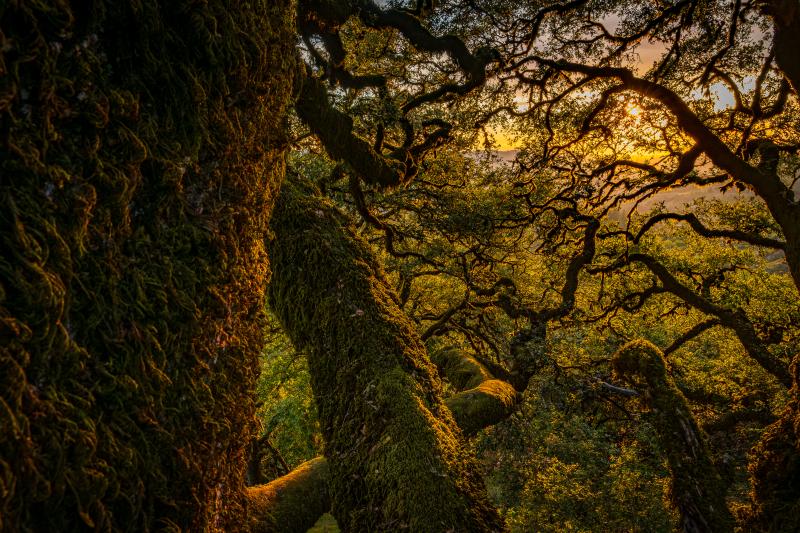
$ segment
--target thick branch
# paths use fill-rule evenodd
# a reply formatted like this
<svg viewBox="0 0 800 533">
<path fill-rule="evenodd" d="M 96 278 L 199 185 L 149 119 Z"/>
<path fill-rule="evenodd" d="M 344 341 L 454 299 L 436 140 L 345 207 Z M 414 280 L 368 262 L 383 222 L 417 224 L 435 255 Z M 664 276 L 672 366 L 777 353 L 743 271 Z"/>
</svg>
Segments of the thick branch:
<svg viewBox="0 0 800 533">
<path fill-rule="evenodd" d="M 662 213 L 654 216 L 647 220 L 633 239 L 633 243 L 638 243 L 647 231 L 660 222 L 667 220 L 683 221 L 688 223 L 696 233 L 702 236 L 712 238 L 726 238 L 748 243 L 759 246 L 778 249 L 785 249 L 786 243 L 782 241 L 738 230 L 715 229 L 704 226 L 700 220 L 693 214 Z"/>
<path fill-rule="evenodd" d="M 465 436 L 473 435 L 483 428 L 496 424 L 513 413 L 519 400 L 519 395 L 513 386 L 506 382 L 495 378 L 487 368 L 475 358 L 454 347 L 449 347 L 432 354 L 432 360 L 447 377 L 450 382 L 459 392 L 445 401 Z"/>
<path fill-rule="evenodd" d="M 304 533 L 313 526 L 320 516 L 330 510 L 330 499 L 328 491 L 329 468 L 326 459 L 319 457 L 304 463 L 289 473 L 267 484 L 248 488 L 246 493 L 251 523 L 251 532 L 256 533 Z"/>
<path fill-rule="evenodd" d="M 393 187 L 401 184 L 410 178 L 406 165 L 399 161 L 387 158 L 373 149 L 371 145 L 353 133 L 353 119 L 348 115 L 337 110 L 330 104 L 328 94 L 322 81 L 307 74 L 302 83 L 299 98 L 295 106 L 298 116 L 320 140 L 328 153 L 334 160 L 347 162 L 360 177 L 370 183 L 383 187 Z"/>
</svg>

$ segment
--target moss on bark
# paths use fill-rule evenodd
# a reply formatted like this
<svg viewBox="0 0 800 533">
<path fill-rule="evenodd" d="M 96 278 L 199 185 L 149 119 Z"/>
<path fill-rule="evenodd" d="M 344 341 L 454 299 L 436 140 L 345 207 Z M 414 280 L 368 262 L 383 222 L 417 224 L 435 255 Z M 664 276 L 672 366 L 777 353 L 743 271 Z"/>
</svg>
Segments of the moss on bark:
<svg viewBox="0 0 800 533">
<path fill-rule="evenodd" d="M 276 238 L 268 245 L 275 273 L 269 290 L 271 304 L 296 346 L 308 353 L 311 376 L 331 474 L 330 487 L 334 516 L 345 531 L 490 531 L 502 529 L 502 522 L 488 501 L 473 457 L 467 452 L 451 414 L 440 399 L 440 383 L 415 328 L 398 307 L 396 297 L 369 248 L 354 233 L 345 217 L 326 201 L 315 196 L 310 185 L 288 179 L 281 192 L 271 224 Z"/>
<path fill-rule="evenodd" d="M 247 497 L 249 504 L 252 533 L 304 533 L 314 525 L 320 516 L 330 510 L 330 498 L 328 492 L 329 471 L 327 461 L 322 457 L 318 457 L 302 464 L 288 474 L 267 484 L 247 489 Z"/>
<path fill-rule="evenodd" d="M 2 2 L 0 9 L 0 249 L 0 492 L 0 531 L 156 530 L 231 531 L 242 525 L 244 457 L 254 423 L 253 384 L 263 332 L 263 295 L 269 273 L 263 238 L 273 199 L 284 172 L 284 122 L 294 71 L 293 9 L 289 0 L 104 2 Z"/>
<path fill-rule="evenodd" d="M 447 399 L 445 403 L 452 412 L 457 424 L 465 436 L 471 436 L 483 429 L 504 420 L 515 410 L 518 399 L 518 393 L 511 385 L 501 380 L 493 379 L 484 381 L 475 387 L 459 393 Z"/>
<path fill-rule="evenodd" d="M 254 520 L 253 531 L 267 531 L 304 532 L 323 514 L 330 510 L 331 504 L 327 486 L 329 473 L 326 458 L 318 457 L 302 465 L 290 473 L 262 486 L 248 489 L 248 497 Z M 467 436 L 508 417 L 516 407 L 518 392 L 506 382 L 494 379 L 485 366 L 474 358 L 455 348 L 447 348 L 434 352 L 432 359 L 460 392 L 445 401 L 462 433 Z"/>
<path fill-rule="evenodd" d="M 655 427 L 662 449 L 666 454 L 671 477 L 669 498 L 673 506 L 679 511 L 682 530 L 688 532 L 724 532 L 733 530 L 734 522 L 725 500 L 726 487 L 712 461 L 705 442 L 706 438 L 698 426 L 685 398 L 667 372 L 663 354 L 657 347 L 646 341 L 634 341 L 622 347 L 613 357 L 612 364 L 616 375 L 631 382 L 642 392 L 642 400 L 649 412 L 649 420 Z"/>
<path fill-rule="evenodd" d="M 519 399 L 519 395 L 512 385 L 504 381 L 496 379 L 483 364 L 473 357 L 454 347 L 448 347 L 433 353 L 432 360 L 447 377 L 450 382 L 459 392 L 445 401 L 462 433 L 466 436 L 471 436 L 484 428 L 497 423 L 506 418 L 513 412 Z"/>
</svg>

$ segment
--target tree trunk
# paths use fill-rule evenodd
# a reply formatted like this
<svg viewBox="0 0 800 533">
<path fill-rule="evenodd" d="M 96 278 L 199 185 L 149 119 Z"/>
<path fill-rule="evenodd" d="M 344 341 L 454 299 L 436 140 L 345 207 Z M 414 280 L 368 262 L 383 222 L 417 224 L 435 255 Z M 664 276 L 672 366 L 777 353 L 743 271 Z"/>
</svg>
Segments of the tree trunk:
<svg viewBox="0 0 800 533">
<path fill-rule="evenodd" d="M 796 94 L 800 94 L 800 59 L 797 52 L 800 48 L 800 3 L 796 0 L 773 0 L 765 4 L 766 9 L 772 17 L 774 24 L 773 28 L 774 32 L 773 42 L 776 62 L 793 88 Z"/>
<path fill-rule="evenodd" d="M 778 420 L 766 428 L 761 438 L 751 451 L 749 468 L 751 480 L 751 493 L 752 505 L 746 526 L 751 531 L 800 531 L 800 355 L 796 355 L 790 370 L 793 384 L 790 393 L 790 401 Z M 796 0 L 774 0 L 764 5 L 774 21 L 774 46 L 776 62 L 793 89 L 796 96 L 800 96 L 800 58 L 797 53 L 800 48 L 800 2 Z M 786 240 L 786 260 L 798 291 L 800 291 L 800 205 L 792 198 L 787 198 L 786 216 L 787 222 L 782 225 Z"/>
<path fill-rule="evenodd" d="M 102 2 L 3 2 L 0 8 L 0 240 L 0 500 L 0 531 L 156 530 L 229 531 L 243 526 L 245 451 L 254 423 L 254 379 L 263 336 L 263 299 L 269 271 L 263 240 L 275 192 L 284 174 L 284 123 L 294 72 L 293 10 L 290 0 Z"/>
<path fill-rule="evenodd" d="M 328 487 L 329 473 L 326 458 L 318 457 L 301 465 L 293 471 L 266 484 L 248 489 L 248 497 L 252 514 L 253 532 L 272 533 L 304 533 L 325 513 L 332 509 Z M 432 359 L 447 376 L 451 384 L 460 392 L 444 401 L 465 437 L 501 421 L 513 413 L 520 396 L 511 385 L 504 381 L 496 379 L 482 363 L 452 347 L 436 352 Z"/>
<path fill-rule="evenodd" d="M 706 437 L 699 428 L 683 395 L 667 373 L 663 355 L 657 347 L 646 341 L 634 341 L 621 348 L 613 357 L 612 364 L 616 374 L 634 383 L 642 393 L 643 402 L 649 411 L 649 418 L 659 436 L 661 448 L 666 454 L 671 475 L 670 498 L 672 505 L 679 511 L 682 531 L 689 533 L 715 533 L 733 531 L 734 522 L 725 500 L 726 488 L 711 459 L 705 441 Z"/>
<path fill-rule="evenodd" d="M 416 330 L 397 305 L 396 297 L 367 245 L 356 236 L 343 215 L 313 193 L 310 185 L 290 180 L 284 185 L 271 224 L 276 238 L 268 245 L 275 272 L 269 291 L 272 306 L 297 348 L 308 353 L 310 372 L 331 475 L 329 487 L 334 515 L 344 531 L 491 531 L 503 529 L 502 522 L 486 498 L 484 485 L 452 416 L 440 398 L 440 383 Z"/>
</svg>

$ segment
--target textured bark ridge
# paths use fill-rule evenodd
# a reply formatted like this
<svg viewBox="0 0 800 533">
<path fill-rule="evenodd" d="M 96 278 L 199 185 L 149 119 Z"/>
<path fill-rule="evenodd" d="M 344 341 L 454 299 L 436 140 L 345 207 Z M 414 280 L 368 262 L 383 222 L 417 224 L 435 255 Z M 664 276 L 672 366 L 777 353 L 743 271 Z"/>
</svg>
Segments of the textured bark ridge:
<svg viewBox="0 0 800 533">
<path fill-rule="evenodd" d="M 268 290 L 272 306 L 296 346 L 308 353 L 313 388 L 326 445 L 325 453 L 331 473 L 329 486 L 334 516 L 345 531 L 394 531 L 406 528 L 412 531 L 491 531 L 503 529 L 502 522 L 488 501 L 473 458 L 466 450 L 452 416 L 440 398 L 440 387 L 435 370 L 415 329 L 398 307 L 395 296 L 367 244 L 356 236 L 344 216 L 326 201 L 314 196 L 310 186 L 293 179 L 284 184 L 271 224 L 276 238 L 268 245 L 275 274 Z"/>
<path fill-rule="evenodd" d="M 0 250 L 0 531 L 217 531 L 230 531 L 242 526 L 245 452 L 255 422 L 253 384 L 263 337 L 263 302 L 269 271 L 263 239 L 275 192 L 285 172 L 283 128 L 294 72 L 293 8 L 289 0 L 103 2 L 1 2 L 0 6 Z"/>
<path fill-rule="evenodd" d="M 649 419 L 655 428 L 660 439 L 662 448 L 666 454 L 671 475 L 670 502 L 679 511 L 682 530 L 686 532 L 718 532 L 733 531 L 734 522 L 725 501 L 726 487 L 712 461 L 705 443 L 705 436 L 699 428 L 689 408 L 687 401 L 667 372 L 663 355 L 657 347 L 646 341 L 634 341 L 624 346 L 613 356 L 612 363 L 615 373 L 620 377 L 632 382 L 642 393 L 642 400 L 649 412 Z"/>
<path fill-rule="evenodd" d="M 792 370 L 794 385 L 790 392 L 790 401 L 779 419 L 765 429 L 760 440 L 751 452 L 750 462 L 752 511 L 747 524 L 748 530 L 777 532 L 788 531 L 800 531 L 800 354 L 793 361 Z"/>
</svg>

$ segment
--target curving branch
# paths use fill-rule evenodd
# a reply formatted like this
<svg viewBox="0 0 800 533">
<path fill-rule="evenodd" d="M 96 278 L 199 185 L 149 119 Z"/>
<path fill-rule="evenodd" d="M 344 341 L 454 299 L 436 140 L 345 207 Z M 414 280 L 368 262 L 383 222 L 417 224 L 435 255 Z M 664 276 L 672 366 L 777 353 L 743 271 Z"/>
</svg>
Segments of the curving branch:
<svg viewBox="0 0 800 533">
<path fill-rule="evenodd" d="M 408 182 L 416 175 L 419 162 L 426 154 L 449 138 L 450 126 L 439 119 L 423 122 L 423 139 L 415 145 L 416 128 L 405 115 L 424 104 L 440 101 L 455 95 L 464 95 L 485 83 L 488 65 L 500 59 L 496 52 L 484 47 L 472 53 L 460 38 L 452 35 L 434 36 L 415 15 L 433 7 L 433 3 L 419 3 L 416 9 L 383 9 L 370 0 L 361 0 L 353 2 L 335 2 L 328 0 L 302 0 L 298 7 L 298 25 L 309 54 L 313 61 L 324 68 L 325 72 L 319 79 L 308 73 L 302 86 L 296 108 L 298 115 L 319 139 L 333 159 L 347 162 L 361 180 L 384 188 L 398 186 Z M 464 83 L 445 83 L 436 89 L 413 97 L 400 108 L 396 122 L 404 132 L 405 140 L 386 157 L 382 152 L 385 125 L 379 124 L 375 142 L 371 145 L 353 133 L 353 120 L 347 115 L 335 109 L 329 99 L 324 83 L 326 79 L 332 84 L 355 90 L 374 88 L 384 98 L 387 94 L 387 77 L 377 74 L 355 76 L 344 67 L 348 52 L 337 30 L 351 17 L 357 17 L 368 28 L 396 30 L 418 50 L 436 54 L 445 53 L 453 60 L 465 77 Z M 318 50 L 310 38 L 317 35 L 327 54 L 327 58 Z M 433 132 L 424 133 L 429 126 L 438 126 Z"/>
<path fill-rule="evenodd" d="M 466 76 L 464 83 L 447 83 L 432 91 L 416 96 L 402 106 L 402 113 L 406 114 L 423 104 L 438 101 L 449 95 L 465 95 L 486 82 L 486 69 L 491 63 L 500 61 L 500 56 L 494 49 L 482 48 L 472 53 L 460 38 L 452 35 L 434 36 L 421 24 L 419 19 L 406 11 L 398 9 L 383 10 L 370 0 L 362 3 L 361 20 L 369 27 L 380 29 L 390 28 L 397 30 L 418 50 L 431 53 L 445 53 L 454 61 Z"/>
<path fill-rule="evenodd" d="M 786 242 L 779 240 L 770 238 L 738 230 L 716 229 L 707 227 L 692 213 L 683 214 L 673 213 L 661 213 L 650 218 L 644 223 L 635 236 L 631 237 L 634 243 L 638 243 L 648 230 L 660 222 L 668 220 L 673 220 L 687 222 L 694 231 L 699 235 L 711 238 L 725 238 L 744 242 L 758 246 L 783 250 L 786 246 Z"/>
</svg>

